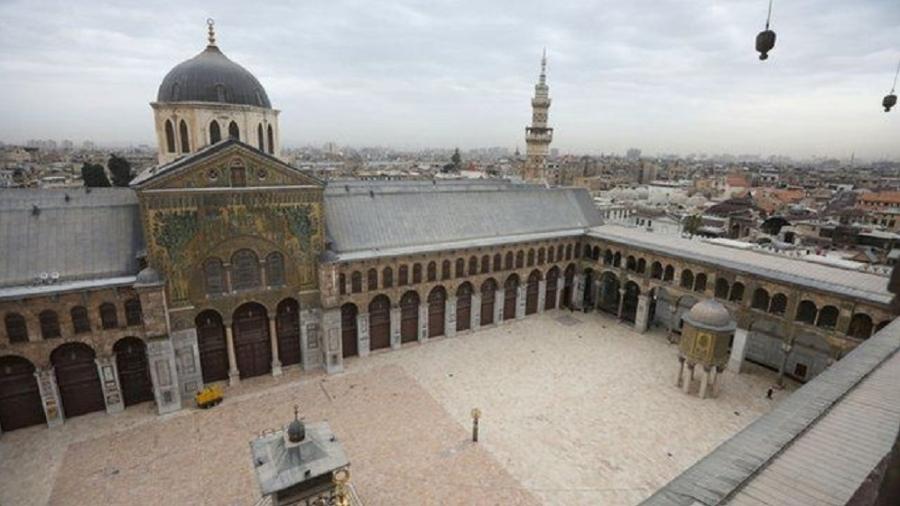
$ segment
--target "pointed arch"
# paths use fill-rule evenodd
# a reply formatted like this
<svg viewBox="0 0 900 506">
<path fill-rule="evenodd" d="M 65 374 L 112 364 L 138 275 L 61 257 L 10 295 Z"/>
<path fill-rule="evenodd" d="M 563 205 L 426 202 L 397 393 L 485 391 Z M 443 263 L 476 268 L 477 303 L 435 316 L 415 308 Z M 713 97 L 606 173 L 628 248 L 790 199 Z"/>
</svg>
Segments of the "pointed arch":
<svg viewBox="0 0 900 506">
<path fill-rule="evenodd" d="M 229 134 L 229 138 L 237 140 L 240 140 L 240 133 L 238 125 L 235 121 L 230 121 L 228 129 Z"/>
<path fill-rule="evenodd" d="M 268 125 L 267 133 L 268 139 L 268 154 L 274 154 L 275 150 L 274 132 L 272 125 Z"/>
<path fill-rule="evenodd" d="M 221 139 L 221 131 L 218 123 L 216 120 L 212 120 L 209 126 L 209 132 L 210 144 L 218 143 Z"/>
<path fill-rule="evenodd" d="M 264 152 L 265 150 L 265 144 L 263 127 L 261 123 L 258 126 L 257 132 L 258 148 L 259 150 Z"/>
<path fill-rule="evenodd" d="M 182 119 L 179 125 L 179 133 L 181 153 L 190 153 L 190 141 L 188 129 L 185 121 Z"/>
<path fill-rule="evenodd" d="M 168 153 L 173 153 L 176 151 L 175 132 L 171 120 L 166 119 L 164 128 L 165 132 L 166 149 Z"/>
</svg>

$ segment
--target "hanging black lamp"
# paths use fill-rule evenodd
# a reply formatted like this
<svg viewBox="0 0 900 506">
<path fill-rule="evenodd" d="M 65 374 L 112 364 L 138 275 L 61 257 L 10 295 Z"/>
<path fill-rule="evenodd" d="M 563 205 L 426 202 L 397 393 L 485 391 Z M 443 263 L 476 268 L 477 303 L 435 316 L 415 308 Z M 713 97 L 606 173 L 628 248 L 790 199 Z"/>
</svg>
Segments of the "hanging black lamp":
<svg viewBox="0 0 900 506">
<path fill-rule="evenodd" d="M 756 38 L 756 50 L 760 53 L 759 58 L 761 60 L 766 60 L 768 57 L 768 52 L 774 48 L 776 37 L 775 32 L 769 29 L 772 9 L 772 0 L 770 0 L 766 25 L 766 29 L 758 34 Z"/>
<path fill-rule="evenodd" d="M 900 63 L 898 63 L 898 67 L 896 72 L 892 88 L 889 94 L 884 97 L 882 103 L 885 112 L 889 112 L 893 106 L 897 105 L 897 96 L 894 94 L 896 86 L 898 75 L 900 75 Z"/>
</svg>

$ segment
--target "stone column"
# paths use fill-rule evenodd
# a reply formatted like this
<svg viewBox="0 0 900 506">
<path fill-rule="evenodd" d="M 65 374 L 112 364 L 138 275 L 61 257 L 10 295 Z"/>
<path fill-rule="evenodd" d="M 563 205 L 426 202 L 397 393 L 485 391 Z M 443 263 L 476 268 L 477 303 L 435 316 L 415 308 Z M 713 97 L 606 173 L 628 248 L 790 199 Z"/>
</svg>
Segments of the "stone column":
<svg viewBox="0 0 900 506">
<path fill-rule="evenodd" d="M 714 399 L 717 395 L 718 366 L 712 366 L 710 373 L 711 374 L 710 378 L 709 397 Z"/>
<path fill-rule="evenodd" d="M 542 313 L 545 311 L 546 299 L 546 280 L 540 279 L 538 287 L 538 302 L 537 313 Z"/>
<path fill-rule="evenodd" d="M 731 351 L 727 367 L 737 374 L 738 374 L 742 371 L 748 338 L 748 330 L 738 327 L 735 330 Z"/>
<path fill-rule="evenodd" d="M 783 357 L 779 369 L 776 383 L 776 387 L 780 389 L 784 387 L 784 377 L 787 364 L 791 352 L 793 347 L 792 343 L 788 342 L 783 342 L 781 348 L 783 353 Z"/>
<path fill-rule="evenodd" d="M 341 331 L 341 312 L 339 308 L 333 308 L 324 311 L 322 315 L 323 345 L 324 351 L 325 369 L 328 374 L 338 373 L 343 371 L 343 361 Z"/>
<path fill-rule="evenodd" d="M 420 343 L 425 341 L 429 336 L 429 306 L 427 302 L 421 302 L 418 309 L 419 311 L 419 317 L 418 340 Z"/>
<path fill-rule="evenodd" d="M 399 307 L 391 307 L 390 312 L 391 349 L 399 349 L 401 345 L 401 311 Z"/>
<path fill-rule="evenodd" d="M 163 414 L 180 410 L 182 397 L 179 386 L 181 378 L 178 372 L 174 342 L 169 339 L 163 338 L 149 340 L 147 347 L 148 363 L 158 414 Z M 182 366 L 182 370 L 194 367 L 192 355 L 183 354 L 182 358 L 186 361 Z"/>
<path fill-rule="evenodd" d="M 562 309 L 562 300 L 564 292 L 564 278 L 560 277 L 557 281 L 558 285 L 557 284 L 556 297 L 556 303 L 555 307 L 558 309 Z"/>
<path fill-rule="evenodd" d="M 269 316 L 269 326 L 270 342 L 272 353 L 272 360 L 271 367 L 273 376 L 278 376 L 282 375 L 282 365 L 279 358 L 279 354 L 276 321 L 275 317 Z"/>
<path fill-rule="evenodd" d="M 457 309 L 456 300 L 456 296 L 448 296 L 445 302 L 445 318 L 444 322 L 445 330 L 445 336 L 449 337 L 453 337 L 456 335 L 457 317 L 456 313 Z"/>
<path fill-rule="evenodd" d="M 635 322 L 635 330 L 640 333 L 644 333 L 648 327 L 650 317 L 649 313 L 650 307 L 650 298 L 648 294 L 640 294 L 638 298 L 637 312 Z"/>
<path fill-rule="evenodd" d="M 472 305 L 470 313 L 470 328 L 474 331 L 480 329 L 481 309 L 481 296 L 480 292 L 472 293 Z"/>
<path fill-rule="evenodd" d="M 368 356 L 370 349 L 369 318 L 369 314 L 367 313 L 357 314 L 357 338 L 358 356 L 363 357 Z"/>
<path fill-rule="evenodd" d="M 517 287 L 516 313 L 515 318 L 517 319 L 521 319 L 525 317 L 526 308 L 527 286 L 528 285 L 522 284 Z"/>
<path fill-rule="evenodd" d="M 694 365 L 689 363 L 688 362 L 686 370 L 684 368 L 684 376 L 682 384 L 682 389 L 684 393 L 689 394 L 690 392 L 691 385 L 693 378 L 693 371 Z"/>
<path fill-rule="evenodd" d="M 62 424 L 64 420 L 64 413 L 60 398 L 54 369 L 52 367 L 45 369 L 37 369 L 34 374 L 37 381 L 43 408 L 48 427 L 54 427 Z"/>
<path fill-rule="evenodd" d="M 701 377 L 700 379 L 701 383 L 699 393 L 699 397 L 704 400 L 707 396 L 707 390 L 709 382 L 709 369 L 707 366 L 703 366 L 701 373 Z"/>
<path fill-rule="evenodd" d="M 121 389 L 117 372 L 117 366 L 114 355 L 103 357 L 98 356 L 94 359 L 98 370 L 107 413 L 111 414 L 120 412 L 124 410 L 124 403 L 122 396 Z"/>
<path fill-rule="evenodd" d="M 620 320 L 623 320 L 624 300 L 625 294 L 626 292 L 624 288 L 619 288 L 619 297 L 617 313 L 617 318 Z"/>
<path fill-rule="evenodd" d="M 574 274 L 573 288 L 571 294 L 572 299 L 570 302 L 572 308 L 576 310 L 581 310 L 583 306 L 584 294 L 585 287 L 584 276 L 583 274 Z"/>
<path fill-rule="evenodd" d="M 232 322 L 230 321 L 225 322 L 225 328 L 227 353 L 229 364 L 229 385 L 237 385 L 240 381 L 240 373 L 237 366 L 232 327 Z"/>
<path fill-rule="evenodd" d="M 503 323 L 504 319 L 504 312 L 505 288 L 500 288 L 495 291 L 495 319 L 494 317 L 495 324 L 499 325 Z"/>
<path fill-rule="evenodd" d="M 676 387 L 681 387 L 683 382 L 684 373 L 685 367 L 685 359 L 682 355 L 678 357 L 679 365 L 679 371 L 676 380 Z"/>
</svg>

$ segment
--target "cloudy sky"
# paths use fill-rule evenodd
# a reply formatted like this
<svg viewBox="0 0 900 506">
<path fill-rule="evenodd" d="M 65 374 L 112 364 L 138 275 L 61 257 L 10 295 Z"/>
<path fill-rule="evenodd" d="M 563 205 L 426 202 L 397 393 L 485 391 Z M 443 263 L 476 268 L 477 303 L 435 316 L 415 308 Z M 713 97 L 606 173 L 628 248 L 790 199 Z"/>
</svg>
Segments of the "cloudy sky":
<svg viewBox="0 0 900 506">
<path fill-rule="evenodd" d="M 621 152 L 632 146 L 650 153 L 738 153 L 883 157 L 900 158 L 900 108 L 886 115 L 878 105 L 889 90 L 900 55 L 900 0 L 775 0 L 773 27 L 779 38 L 768 62 L 759 62 L 752 43 L 765 22 L 767 0 L 505 0 L 445 1 L 309 0 L 290 2 L 35 1 L 0 0 L 0 140 L 20 143 L 30 138 L 89 139 L 104 143 L 153 142 L 151 102 L 166 71 L 204 49 L 206 17 L 215 17 L 220 49 L 257 75 L 281 114 L 282 141 L 289 146 L 330 142 L 355 145 L 387 145 L 402 148 L 524 146 L 524 126 L 530 119 L 529 99 L 538 73 L 541 48 L 549 52 L 550 122 L 556 129 L 554 147 L 573 153 Z"/>
</svg>

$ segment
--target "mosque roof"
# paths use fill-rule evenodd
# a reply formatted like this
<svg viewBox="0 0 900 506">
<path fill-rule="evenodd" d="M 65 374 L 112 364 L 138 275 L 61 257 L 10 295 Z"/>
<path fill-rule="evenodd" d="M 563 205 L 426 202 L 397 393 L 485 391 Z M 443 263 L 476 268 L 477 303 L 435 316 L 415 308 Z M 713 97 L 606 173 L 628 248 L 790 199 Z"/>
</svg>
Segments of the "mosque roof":
<svg viewBox="0 0 900 506">
<path fill-rule="evenodd" d="M 125 188 L 77 188 L 73 189 L 0 189 L 0 288 L 5 287 L 34 285 L 36 280 L 46 274 L 45 287 L 62 286 L 68 282 L 112 278 L 134 277 L 138 271 L 137 254 L 145 247 L 136 194 L 132 190 Z"/>
<path fill-rule="evenodd" d="M 572 188 L 553 188 L 500 181 L 355 181 L 328 183 L 324 198 L 326 218 L 332 249 L 338 261 L 426 252 L 433 250 L 487 246 L 505 243 L 580 235 L 588 228 L 600 224 L 601 220 L 587 190 Z"/>
<path fill-rule="evenodd" d="M 767 279 L 793 284 L 811 289 L 839 294 L 843 297 L 849 296 L 872 303 L 888 305 L 893 297 L 887 290 L 888 278 L 875 274 L 820 264 L 786 256 L 730 247 L 699 239 L 694 239 L 648 232 L 641 229 L 614 225 L 603 225 L 589 230 L 590 236 L 656 252 L 661 254 L 689 258 L 696 262 L 708 264 L 712 267 L 723 267 Z"/>
</svg>

